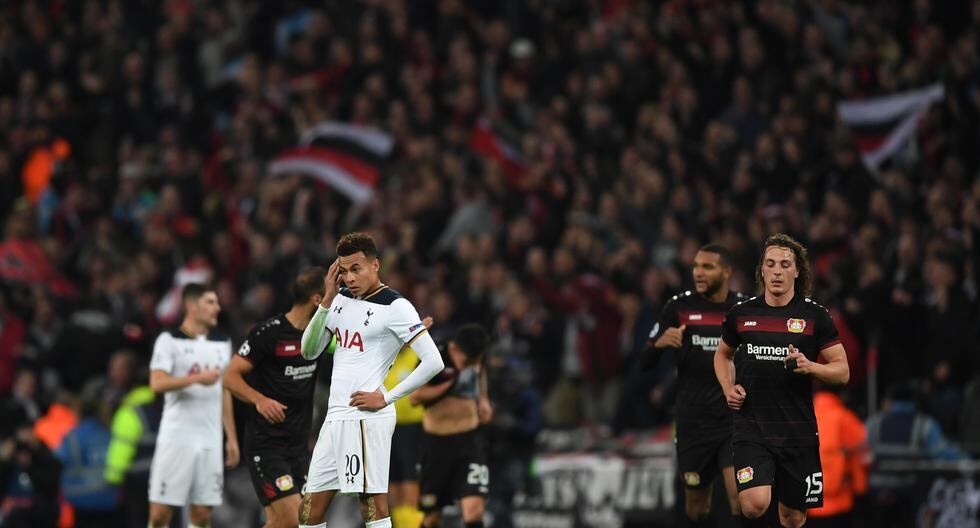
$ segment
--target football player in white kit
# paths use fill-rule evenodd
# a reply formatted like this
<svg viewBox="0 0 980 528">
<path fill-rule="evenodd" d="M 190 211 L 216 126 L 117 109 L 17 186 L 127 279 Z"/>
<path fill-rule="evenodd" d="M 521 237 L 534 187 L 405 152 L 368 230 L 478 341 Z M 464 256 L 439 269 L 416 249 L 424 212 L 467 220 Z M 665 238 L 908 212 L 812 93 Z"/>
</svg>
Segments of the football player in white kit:
<svg viewBox="0 0 980 528">
<path fill-rule="evenodd" d="M 378 252 L 372 237 L 364 233 L 351 233 L 341 238 L 337 245 L 338 258 L 329 268 L 326 279 L 326 295 L 303 334 L 301 346 L 303 356 L 309 359 L 317 357 L 332 340 L 336 340 L 328 412 L 313 452 L 299 518 L 300 528 L 326 527 L 325 514 L 336 493 L 358 494 L 367 528 L 391 528 L 387 497 L 391 442 L 396 420 L 393 402 L 412 393 L 444 368 L 443 359 L 412 304 L 380 282 Z M 402 381 L 388 392 L 382 384 L 399 350 L 409 344 L 419 357 L 421 363 Z M 344 285 L 338 293 L 338 276 Z"/>
<path fill-rule="evenodd" d="M 222 450 L 222 425 L 227 436 L 226 461 L 230 467 L 238 464 L 239 450 L 229 392 L 223 389 L 219 380 L 232 355 L 231 340 L 214 332 L 220 307 L 216 293 L 201 284 L 187 284 L 182 291 L 182 300 L 185 316 L 179 328 L 163 331 L 156 340 L 150 365 L 151 374 L 150 385 L 156 393 L 165 393 L 165 403 L 150 471 L 149 498 L 150 505 L 149 528 L 169 527 L 174 507 L 190 506 L 188 514 L 191 528 L 203 528 L 210 526 L 211 508 L 221 504 L 223 483 Z"/>
</svg>

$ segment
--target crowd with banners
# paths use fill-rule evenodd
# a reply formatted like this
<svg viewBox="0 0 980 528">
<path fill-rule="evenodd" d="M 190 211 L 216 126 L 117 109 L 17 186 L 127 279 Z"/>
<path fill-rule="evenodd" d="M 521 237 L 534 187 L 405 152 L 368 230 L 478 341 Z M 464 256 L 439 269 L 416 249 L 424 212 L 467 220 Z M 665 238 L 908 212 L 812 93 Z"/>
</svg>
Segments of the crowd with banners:
<svg viewBox="0 0 980 528">
<path fill-rule="evenodd" d="M 434 319 L 433 336 L 446 338 L 460 323 L 480 322 L 493 332 L 494 345 L 488 359 L 496 419 L 486 428 L 492 444 L 490 509 L 500 526 L 534 526 L 573 504 L 599 525 L 634 508 L 653 512 L 673 502 L 670 469 L 660 458 L 548 458 L 535 443 L 542 430 L 586 430 L 603 443 L 670 426 L 674 364 L 640 369 L 642 347 L 667 298 L 689 288 L 692 255 L 706 241 L 725 243 L 737 257 L 732 286 L 751 295 L 759 247 L 768 234 L 787 231 L 808 245 L 816 274 L 815 298 L 831 309 L 851 364 L 851 382 L 840 402 L 861 421 L 890 413 L 927 423 L 922 458 L 962 460 L 980 447 L 979 285 L 980 263 L 980 2 L 716 1 L 397 1 L 332 2 L 43 0 L 0 4 L 0 518 L 22 510 L 38 516 L 68 510 L 60 479 L 62 437 L 86 420 L 107 431 L 119 410 L 135 413 L 154 337 L 179 316 L 178 292 L 186 282 L 211 281 L 223 305 L 219 325 L 237 344 L 255 323 L 289 306 L 287 282 L 305 266 L 329 264 L 338 234 L 363 228 L 379 241 L 384 280 Z M 975 495 L 974 481 L 944 480 L 905 505 L 948 504 Z M 214 516 L 246 527 L 251 497 Z M 605 487 L 583 486 L 581 474 Z"/>
</svg>

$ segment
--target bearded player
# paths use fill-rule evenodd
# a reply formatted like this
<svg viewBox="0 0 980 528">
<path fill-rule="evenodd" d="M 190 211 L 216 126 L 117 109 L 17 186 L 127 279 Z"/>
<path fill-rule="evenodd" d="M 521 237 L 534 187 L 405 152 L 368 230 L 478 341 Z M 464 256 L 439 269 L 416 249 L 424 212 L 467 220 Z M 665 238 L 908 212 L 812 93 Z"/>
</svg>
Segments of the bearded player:
<svg viewBox="0 0 980 528">
<path fill-rule="evenodd" d="M 729 290 L 729 282 L 732 272 L 732 255 L 726 247 L 719 244 L 709 244 L 701 247 L 694 258 L 692 272 L 695 289 L 673 297 L 667 304 L 648 341 L 648 350 L 656 357 L 669 348 L 677 350 L 678 388 L 676 403 L 676 444 L 679 474 L 685 487 L 685 509 L 694 526 L 707 526 L 711 512 L 712 486 L 716 476 L 721 473 L 733 515 L 739 515 L 739 511 L 732 459 L 732 418 L 714 373 L 713 359 L 721 334 L 721 324 L 727 311 L 746 296 Z"/>
<path fill-rule="evenodd" d="M 301 357 L 301 341 L 303 332 L 324 295 L 326 270 L 321 267 L 306 269 L 296 277 L 292 286 L 293 305 L 290 310 L 264 321 L 253 329 L 239 348 L 223 378 L 224 386 L 236 397 L 251 406 L 246 425 L 244 447 L 245 458 L 257 496 L 264 509 L 266 523 L 263 528 L 296 528 L 300 504 L 299 492 L 304 484 L 310 461 L 308 442 L 312 425 L 313 399 L 317 376 L 317 362 Z"/>
</svg>

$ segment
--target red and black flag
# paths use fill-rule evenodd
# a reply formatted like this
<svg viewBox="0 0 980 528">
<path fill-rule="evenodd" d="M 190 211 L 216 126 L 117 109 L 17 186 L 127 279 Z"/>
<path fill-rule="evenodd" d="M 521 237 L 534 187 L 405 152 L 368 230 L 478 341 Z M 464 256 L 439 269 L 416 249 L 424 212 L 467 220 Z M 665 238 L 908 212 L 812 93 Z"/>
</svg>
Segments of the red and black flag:
<svg viewBox="0 0 980 528">
<path fill-rule="evenodd" d="M 503 171 L 513 184 L 526 174 L 527 167 L 520 148 L 504 134 L 495 128 L 490 118 L 480 117 L 472 133 L 469 144 L 470 149 L 479 154 L 496 160 L 500 165 Z"/>
<path fill-rule="evenodd" d="M 384 165 L 394 150 L 395 142 L 391 135 L 378 129 L 336 122 L 324 122 L 314 127 L 303 135 L 300 146 L 285 150 L 271 163 L 269 170 L 272 175 L 299 173 L 314 177 L 347 196 L 352 202 L 360 204 L 369 201 L 380 181 Z"/>
<path fill-rule="evenodd" d="M 938 83 L 921 89 L 875 98 L 840 102 L 837 109 L 842 121 L 850 127 L 853 131 L 864 162 L 869 169 L 875 170 L 887 159 L 906 147 L 910 140 L 914 138 L 919 120 L 928 110 L 931 105 L 941 100 L 944 95 L 943 86 Z"/>
</svg>

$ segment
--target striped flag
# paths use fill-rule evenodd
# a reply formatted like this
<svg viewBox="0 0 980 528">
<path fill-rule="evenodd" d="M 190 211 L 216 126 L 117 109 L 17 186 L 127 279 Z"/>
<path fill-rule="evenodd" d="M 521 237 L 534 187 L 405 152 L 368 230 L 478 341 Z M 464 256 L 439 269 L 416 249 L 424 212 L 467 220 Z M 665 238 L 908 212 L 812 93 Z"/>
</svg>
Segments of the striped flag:
<svg viewBox="0 0 980 528">
<path fill-rule="evenodd" d="M 874 171 L 887 159 L 905 147 L 915 134 L 919 120 L 928 110 L 931 105 L 941 100 L 944 96 L 944 90 L 940 82 L 921 89 L 870 99 L 839 102 L 837 109 L 840 117 L 854 132 L 865 166 Z"/>
<path fill-rule="evenodd" d="M 513 184 L 525 174 L 527 169 L 523 155 L 518 147 L 513 145 L 494 129 L 490 119 L 484 116 L 478 120 L 470 139 L 469 146 L 473 151 L 483 156 L 497 160 Z"/>
<path fill-rule="evenodd" d="M 323 122 L 303 134 L 300 146 L 283 151 L 269 166 L 270 175 L 297 173 L 309 175 L 325 183 L 345 195 L 354 203 L 362 204 L 370 200 L 380 181 L 385 162 L 394 150 L 395 142 L 392 136 L 381 130 L 336 122 Z"/>
</svg>

